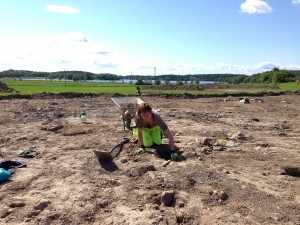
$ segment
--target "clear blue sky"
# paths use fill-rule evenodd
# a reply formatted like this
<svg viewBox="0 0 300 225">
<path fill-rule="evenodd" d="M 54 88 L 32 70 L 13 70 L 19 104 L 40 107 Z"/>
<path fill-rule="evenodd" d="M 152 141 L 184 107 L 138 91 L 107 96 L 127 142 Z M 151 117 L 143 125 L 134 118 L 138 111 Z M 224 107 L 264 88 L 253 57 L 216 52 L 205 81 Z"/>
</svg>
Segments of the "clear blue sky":
<svg viewBox="0 0 300 225">
<path fill-rule="evenodd" d="M 300 0 L 183 0 L 71 0 L 67 1 L 59 0 L 0 0 L 0 71 L 11 69 L 17 69 L 49 72 L 67 70 L 79 70 L 97 73 L 113 73 L 119 75 L 126 75 L 130 74 L 153 75 L 156 70 L 156 75 L 167 74 L 239 73 L 248 75 L 270 70 L 276 66 L 281 69 L 291 69 L 300 70 Z"/>
</svg>

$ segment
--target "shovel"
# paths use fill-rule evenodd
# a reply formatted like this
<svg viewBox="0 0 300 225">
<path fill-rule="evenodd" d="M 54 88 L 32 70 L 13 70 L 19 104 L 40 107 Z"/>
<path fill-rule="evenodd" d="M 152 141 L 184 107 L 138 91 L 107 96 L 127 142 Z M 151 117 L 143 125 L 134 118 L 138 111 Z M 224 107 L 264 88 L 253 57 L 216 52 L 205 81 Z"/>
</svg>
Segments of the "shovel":
<svg viewBox="0 0 300 225">
<path fill-rule="evenodd" d="M 93 150 L 95 154 L 99 161 L 103 161 L 110 162 L 113 160 L 113 156 L 112 153 L 116 148 L 120 147 L 118 154 L 122 149 L 124 144 L 129 142 L 130 140 L 131 139 L 127 138 L 124 137 L 121 142 L 116 145 L 109 151 L 105 151 Z M 115 156 L 117 155 L 116 153 Z"/>
</svg>

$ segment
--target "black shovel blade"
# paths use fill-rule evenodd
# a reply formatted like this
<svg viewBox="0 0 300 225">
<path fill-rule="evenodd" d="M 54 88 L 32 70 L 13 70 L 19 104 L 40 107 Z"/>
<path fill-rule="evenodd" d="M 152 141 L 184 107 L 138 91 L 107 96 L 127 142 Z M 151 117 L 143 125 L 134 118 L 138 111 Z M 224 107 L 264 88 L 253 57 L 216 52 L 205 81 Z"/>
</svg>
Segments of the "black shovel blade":
<svg viewBox="0 0 300 225">
<path fill-rule="evenodd" d="M 93 150 L 95 154 L 99 161 L 110 162 L 114 159 L 113 158 L 111 154 L 111 152 L 105 151 Z"/>
</svg>

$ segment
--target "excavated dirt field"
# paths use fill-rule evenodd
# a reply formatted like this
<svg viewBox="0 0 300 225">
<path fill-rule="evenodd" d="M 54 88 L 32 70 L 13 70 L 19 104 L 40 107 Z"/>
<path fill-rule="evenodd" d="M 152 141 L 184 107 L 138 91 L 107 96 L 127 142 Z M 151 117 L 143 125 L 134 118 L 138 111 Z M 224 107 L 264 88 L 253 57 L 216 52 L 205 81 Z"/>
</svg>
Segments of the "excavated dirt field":
<svg viewBox="0 0 300 225">
<path fill-rule="evenodd" d="M 155 224 L 159 225 L 188 224 L 279 224 L 300 225 L 300 94 L 286 95 L 250 97 L 250 104 L 241 104 L 238 97 L 184 98 L 165 96 L 142 96 L 166 121 L 175 138 L 176 145 L 182 153 L 180 158 L 164 166 L 166 160 L 159 157 L 168 152 L 167 139 L 164 137 L 162 146 L 149 149 L 147 153 L 139 155 L 134 152 L 139 148 L 129 131 L 124 131 L 120 115 L 110 96 L 64 97 L 52 95 L 45 95 L 34 98 L 0 99 L 0 161 L 25 162 L 27 166 L 16 170 L 9 180 L 0 184 L 0 224 L 105 224 L 132 225 Z M 108 151 L 124 137 L 130 137 L 130 143 L 126 143 L 123 148 L 110 163 L 99 162 L 93 150 Z M 31 150 L 40 153 L 33 158 L 26 158 L 16 155 L 25 150 Z M 233 146 L 224 146 L 217 144 L 217 140 L 225 138 L 232 140 Z M 78 117 L 81 111 L 87 112 L 87 121 L 83 124 Z"/>
</svg>

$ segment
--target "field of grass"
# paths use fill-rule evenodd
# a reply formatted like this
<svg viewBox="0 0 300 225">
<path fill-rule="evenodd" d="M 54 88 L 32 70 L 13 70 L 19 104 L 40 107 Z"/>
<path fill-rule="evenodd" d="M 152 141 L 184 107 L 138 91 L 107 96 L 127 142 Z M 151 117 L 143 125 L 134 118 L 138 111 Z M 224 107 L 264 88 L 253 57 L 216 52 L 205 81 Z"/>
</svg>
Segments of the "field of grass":
<svg viewBox="0 0 300 225">
<path fill-rule="evenodd" d="M 284 91 L 299 91 L 300 89 L 300 83 L 294 82 L 290 82 L 292 83 L 283 83 L 279 84 L 279 88 Z"/>
<path fill-rule="evenodd" d="M 12 88 L 19 92 L 19 94 L 24 94 L 53 93 L 55 94 L 64 92 L 85 93 L 108 93 L 113 94 L 117 93 L 122 94 L 137 94 L 137 92 L 134 84 L 123 83 L 105 82 L 100 83 L 98 82 L 74 82 L 54 81 L 36 81 L 14 80 L 9 80 L 0 80 L 1 82 L 6 84 L 10 88 Z M 278 88 L 271 85 L 253 85 L 253 89 L 249 84 L 247 88 L 237 88 L 237 85 L 232 85 L 232 88 L 229 90 L 224 89 L 214 90 L 210 89 L 201 91 L 199 90 L 161 90 L 158 85 L 156 89 L 149 89 L 149 90 L 141 88 L 142 93 L 168 93 L 181 94 L 185 93 L 192 94 L 217 94 L 245 92 L 252 93 L 266 91 L 293 91 L 300 90 L 300 84 L 295 82 L 293 83 L 283 83 L 278 85 Z M 0 95 L 10 95 L 14 93 L 0 93 Z"/>
<path fill-rule="evenodd" d="M 64 92 L 87 93 L 110 93 L 131 94 L 135 94 L 136 90 L 135 86 L 131 84 L 124 84 L 109 82 L 110 83 L 102 82 L 104 83 L 88 82 L 73 82 L 53 81 L 30 81 L 8 80 L 4 80 L 0 82 L 4 82 L 9 88 L 13 88 L 21 94 L 28 94 L 49 93 L 53 93 L 55 94 Z"/>
</svg>

